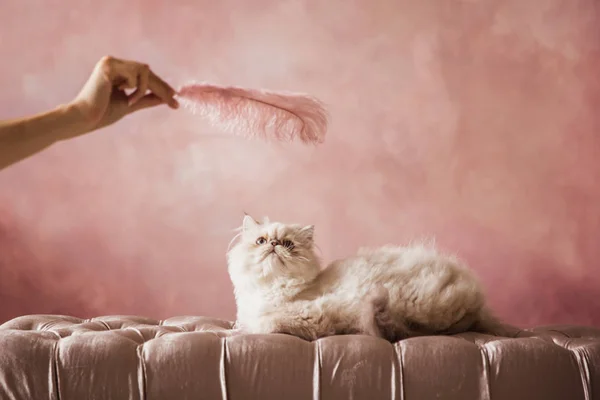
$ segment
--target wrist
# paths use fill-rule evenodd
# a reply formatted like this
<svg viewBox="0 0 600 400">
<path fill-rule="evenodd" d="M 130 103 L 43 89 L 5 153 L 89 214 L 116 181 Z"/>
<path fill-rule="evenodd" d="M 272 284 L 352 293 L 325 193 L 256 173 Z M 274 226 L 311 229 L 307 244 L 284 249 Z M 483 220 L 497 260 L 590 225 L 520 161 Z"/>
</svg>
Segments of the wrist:
<svg viewBox="0 0 600 400">
<path fill-rule="evenodd" d="M 57 140 L 63 140 L 84 134 L 91 130 L 90 122 L 85 117 L 80 108 L 76 104 L 68 103 L 56 107 L 51 113 L 54 117 L 50 119 L 57 123 L 52 124 L 56 135 Z"/>
</svg>

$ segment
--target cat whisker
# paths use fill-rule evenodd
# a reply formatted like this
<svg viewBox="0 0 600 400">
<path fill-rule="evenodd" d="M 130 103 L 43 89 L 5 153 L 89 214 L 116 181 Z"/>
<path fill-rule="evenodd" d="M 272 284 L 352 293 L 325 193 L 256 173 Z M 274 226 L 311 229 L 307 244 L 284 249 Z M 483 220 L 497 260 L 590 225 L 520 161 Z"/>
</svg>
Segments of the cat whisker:
<svg viewBox="0 0 600 400">
<path fill-rule="evenodd" d="M 321 255 L 323 254 L 322 251 L 322 249 L 315 243 L 314 242 L 313 247 L 317 249 Z"/>
<path fill-rule="evenodd" d="M 227 248 L 227 252 L 229 252 L 234 241 L 241 236 L 243 232 L 239 232 L 239 233 L 235 235 L 229 243 L 228 247 Z"/>
</svg>

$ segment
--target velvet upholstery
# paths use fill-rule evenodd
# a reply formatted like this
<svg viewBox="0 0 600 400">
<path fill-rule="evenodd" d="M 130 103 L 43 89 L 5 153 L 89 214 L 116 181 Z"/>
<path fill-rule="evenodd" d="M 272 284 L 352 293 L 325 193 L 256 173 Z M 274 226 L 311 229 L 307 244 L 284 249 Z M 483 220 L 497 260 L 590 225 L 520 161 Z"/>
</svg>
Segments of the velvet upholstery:
<svg viewBox="0 0 600 400">
<path fill-rule="evenodd" d="M 412 400 L 425 399 L 472 400 L 481 399 L 508 400 L 528 399 L 561 400 L 600 399 L 600 330 L 581 326 L 550 326 L 515 332 L 513 338 L 499 338 L 471 333 L 447 336 L 413 338 L 392 344 L 377 338 L 353 335 L 331 337 L 309 342 L 288 335 L 249 335 L 229 336 L 232 322 L 204 317 L 176 317 L 160 321 L 141 317 L 109 316 L 84 320 L 67 316 L 33 315 L 14 319 L 0 326 L 0 399 L 110 399 L 114 400 L 137 399 L 153 400 L 162 399 L 286 399 L 395 399 Z"/>
</svg>

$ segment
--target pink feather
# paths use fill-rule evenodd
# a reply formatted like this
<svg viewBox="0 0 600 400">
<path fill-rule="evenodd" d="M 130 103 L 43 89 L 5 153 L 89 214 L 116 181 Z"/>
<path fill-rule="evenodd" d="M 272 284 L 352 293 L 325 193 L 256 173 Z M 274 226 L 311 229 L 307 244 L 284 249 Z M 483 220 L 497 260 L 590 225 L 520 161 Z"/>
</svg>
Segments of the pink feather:
<svg viewBox="0 0 600 400">
<path fill-rule="evenodd" d="M 177 97 L 181 104 L 192 112 L 206 118 L 214 125 L 218 126 L 231 133 L 250 138 L 259 137 L 264 139 L 289 140 L 298 139 L 304 143 L 320 144 L 324 141 L 328 123 L 328 114 L 320 101 L 310 96 L 303 94 L 294 93 L 220 86 L 206 83 L 193 83 L 184 86 L 180 89 Z"/>
</svg>

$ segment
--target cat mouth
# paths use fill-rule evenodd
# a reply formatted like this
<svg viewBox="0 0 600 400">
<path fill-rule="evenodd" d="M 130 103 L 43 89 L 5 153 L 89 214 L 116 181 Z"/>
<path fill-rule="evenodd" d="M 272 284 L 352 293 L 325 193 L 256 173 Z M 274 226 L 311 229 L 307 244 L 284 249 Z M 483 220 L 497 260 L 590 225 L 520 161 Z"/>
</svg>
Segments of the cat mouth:
<svg viewBox="0 0 600 400">
<path fill-rule="evenodd" d="M 281 264 L 285 266 L 285 262 L 283 257 L 277 252 L 275 248 L 274 247 L 271 251 L 267 252 L 263 258 L 263 260 L 271 259 L 276 258 Z"/>
<path fill-rule="evenodd" d="M 265 260 L 271 257 L 271 256 L 275 256 L 280 259 L 280 258 L 275 249 L 272 250 L 265 253 L 262 259 Z"/>
</svg>

